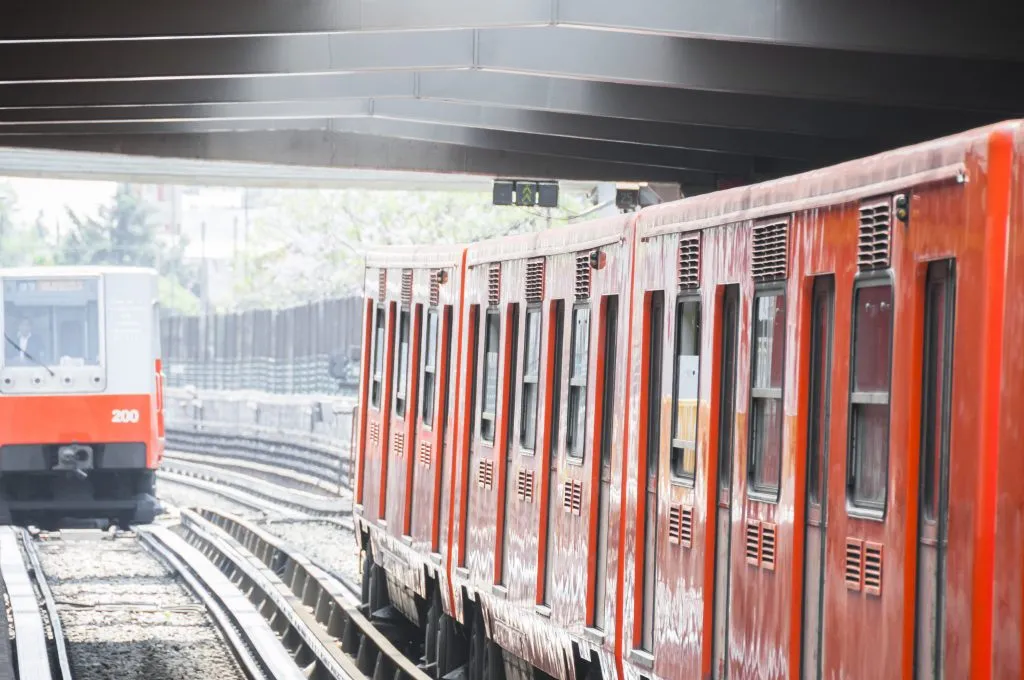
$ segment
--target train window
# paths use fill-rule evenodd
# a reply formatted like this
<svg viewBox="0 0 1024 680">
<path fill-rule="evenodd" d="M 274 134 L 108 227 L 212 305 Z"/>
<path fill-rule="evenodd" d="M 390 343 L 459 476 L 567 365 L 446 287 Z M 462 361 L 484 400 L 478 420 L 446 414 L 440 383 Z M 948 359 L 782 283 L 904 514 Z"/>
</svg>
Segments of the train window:
<svg viewBox="0 0 1024 680">
<path fill-rule="evenodd" d="M 886 278 L 860 282 L 855 289 L 853 340 L 853 359 L 850 400 L 850 438 L 847 471 L 847 485 L 850 501 L 853 506 L 875 512 L 884 512 L 885 507 L 888 471 L 889 425 L 889 401 L 893 308 L 892 285 Z"/>
<path fill-rule="evenodd" d="M 7 279 L 4 283 L 3 357 L 6 364 L 14 366 L 41 364 L 52 366 L 69 366 L 98 365 L 102 363 L 102 348 L 100 344 L 99 315 L 100 283 L 99 276 L 71 279 Z"/>
<path fill-rule="evenodd" d="M 470 376 L 470 403 L 469 414 L 475 414 L 478 401 L 477 384 L 476 376 L 479 374 L 480 362 L 478 353 L 480 328 L 479 329 L 480 311 L 480 305 L 471 305 L 470 312 L 470 335 L 468 348 L 470 360 L 472 364 L 472 372 Z M 471 416 L 469 420 L 469 437 L 471 442 L 476 435 L 476 418 Z"/>
<path fill-rule="evenodd" d="M 755 294 L 752 352 L 753 356 L 753 372 L 751 392 L 751 436 L 748 474 L 752 494 L 773 501 L 777 499 L 781 470 L 783 407 L 783 375 L 785 359 L 785 295 L 780 291 Z"/>
<path fill-rule="evenodd" d="M 526 320 L 523 376 L 522 380 L 521 403 L 520 445 L 524 450 L 533 451 L 536 445 L 537 421 L 537 411 L 540 365 L 540 352 L 542 312 L 541 307 L 531 307 L 526 310 Z"/>
<path fill-rule="evenodd" d="M 827 460 L 829 421 L 829 394 L 831 382 L 832 315 L 834 287 L 830 276 L 816 281 L 813 294 L 812 310 L 810 384 L 809 406 L 808 463 L 807 481 L 810 503 L 819 508 L 822 500 L 823 472 L 822 462 Z"/>
<path fill-rule="evenodd" d="M 410 342 L 409 343 L 410 327 L 410 312 L 402 309 L 399 320 L 399 351 L 395 357 L 396 365 L 395 370 L 396 376 L 395 387 L 395 413 L 401 417 L 405 417 L 407 402 Z"/>
<path fill-rule="evenodd" d="M 671 470 L 673 476 L 691 483 L 695 480 L 697 429 L 701 308 L 699 299 L 679 299 L 676 306 L 672 425 Z"/>
<path fill-rule="evenodd" d="M 502 419 L 504 426 L 506 451 L 510 451 L 514 433 L 509 424 L 514 422 L 515 416 L 515 379 L 518 369 L 518 339 L 519 317 L 519 303 L 510 304 L 507 312 L 506 327 L 511 340 L 509 349 L 508 370 L 505 381 L 506 387 L 506 392 L 504 396 L 504 406 L 505 412 Z"/>
<path fill-rule="evenodd" d="M 500 324 L 499 312 L 495 309 L 487 312 L 485 320 L 483 391 L 482 408 L 480 418 L 480 427 L 481 437 L 486 441 L 494 443 L 498 388 L 498 367 Z"/>
<path fill-rule="evenodd" d="M 922 439 L 922 465 L 921 474 L 923 478 L 922 501 L 925 521 L 934 522 L 940 517 L 942 478 L 942 460 L 946 458 L 949 444 L 952 355 L 952 340 L 954 305 L 952 261 L 933 262 L 929 267 L 926 289 Z"/>
<path fill-rule="evenodd" d="M 554 300 L 552 329 L 554 333 L 554 350 L 553 369 L 550 381 L 552 395 L 551 400 L 551 411 L 550 448 L 552 461 L 557 455 L 559 439 L 561 388 L 564 317 L 564 299 Z"/>
<path fill-rule="evenodd" d="M 582 459 L 584 455 L 584 446 L 586 426 L 586 411 L 590 326 L 590 312 L 589 305 L 573 308 L 571 348 L 571 360 L 569 384 L 566 443 L 567 454 L 573 458 Z"/>
<path fill-rule="evenodd" d="M 421 414 L 423 425 L 428 428 L 432 428 L 436 396 L 435 392 L 437 365 L 438 317 L 437 308 L 430 308 L 427 313 L 425 332 L 425 343 L 423 354 Z"/>
<path fill-rule="evenodd" d="M 618 295 L 614 295 L 605 297 L 604 330 L 603 385 L 602 403 L 601 446 L 601 461 L 603 466 L 611 465 L 612 441 L 612 433 L 615 414 L 614 409 L 615 381 L 616 371 Z"/>
<path fill-rule="evenodd" d="M 381 397 L 382 391 L 384 354 L 385 314 L 382 306 L 377 306 L 375 313 L 375 324 L 373 354 L 374 353 L 371 395 L 371 403 L 374 408 L 379 409 L 381 404 Z"/>
</svg>

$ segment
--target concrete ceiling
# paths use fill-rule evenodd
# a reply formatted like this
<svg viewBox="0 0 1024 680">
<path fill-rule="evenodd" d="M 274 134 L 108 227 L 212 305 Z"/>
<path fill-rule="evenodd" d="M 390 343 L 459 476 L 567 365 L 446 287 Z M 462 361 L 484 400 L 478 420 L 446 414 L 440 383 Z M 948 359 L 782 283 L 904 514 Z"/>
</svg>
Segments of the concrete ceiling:
<svg viewBox="0 0 1024 680">
<path fill-rule="evenodd" d="M 1010 4 L 921 5 L 903 0 L 713 0 L 526 0 L 485 3 L 469 0 L 123 0 L 35 0 L 7 9 L 0 27 L 0 145 L 304 166 L 589 180 L 678 181 L 687 193 L 792 173 L 1019 115 L 1024 109 L 1024 44 L 1018 30 L 1024 11 Z"/>
</svg>

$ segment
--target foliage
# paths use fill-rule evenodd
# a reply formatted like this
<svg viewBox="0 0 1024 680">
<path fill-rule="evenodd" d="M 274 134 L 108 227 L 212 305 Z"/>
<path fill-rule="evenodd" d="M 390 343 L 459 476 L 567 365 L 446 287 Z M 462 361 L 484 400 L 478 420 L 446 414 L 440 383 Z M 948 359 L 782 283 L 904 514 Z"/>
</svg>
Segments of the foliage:
<svg viewBox="0 0 1024 680">
<path fill-rule="evenodd" d="M 47 241 L 47 233 L 40 214 L 32 224 L 22 224 L 17 218 L 17 195 L 8 183 L 0 183 L 0 267 L 13 267 L 52 264 L 52 247 Z"/>
<path fill-rule="evenodd" d="M 173 242 L 158 235 L 150 220 L 153 209 L 132 193 L 129 185 L 119 184 L 111 203 L 100 208 L 96 216 L 81 216 L 69 209 L 68 214 L 74 226 L 62 241 L 57 256 L 57 263 L 69 265 L 118 265 L 156 268 L 161 275 L 160 294 L 163 308 L 189 313 L 199 309 L 194 296 L 185 289 L 197 276 L 195 270 L 184 263 L 184 252 L 187 242 L 179 238 Z"/>
<path fill-rule="evenodd" d="M 362 287 L 363 252 L 381 245 L 463 243 L 500 235 L 528 232 L 565 224 L 568 218 L 586 209 L 585 197 L 562 194 L 562 208 L 551 211 L 550 218 L 543 209 L 493 206 L 489 194 L 465 192 L 349 190 L 292 190 L 278 192 L 276 203 L 255 226 L 241 275 L 236 278 L 236 303 L 240 308 L 280 307 L 317 299 L 356 293 Z"/>
</svg>

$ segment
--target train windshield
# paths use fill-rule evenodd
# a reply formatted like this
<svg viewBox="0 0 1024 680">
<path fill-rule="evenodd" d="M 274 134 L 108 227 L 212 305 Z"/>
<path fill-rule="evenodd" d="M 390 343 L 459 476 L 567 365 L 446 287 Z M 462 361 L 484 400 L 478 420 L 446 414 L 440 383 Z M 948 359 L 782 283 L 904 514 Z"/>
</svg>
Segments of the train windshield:
<svg viewBox="0 0 1024 680">
<path fill-rule="evenodd" d="M 3 323 L 4 363 L 8 366 L 30 365 L 67 366 L 99 365 L 101 361 L 99 302 L 99 277 L 63 278 L 41 278 L 10 278 L 4 280 L 3 291 L 4 312 Z"/>
</svg>

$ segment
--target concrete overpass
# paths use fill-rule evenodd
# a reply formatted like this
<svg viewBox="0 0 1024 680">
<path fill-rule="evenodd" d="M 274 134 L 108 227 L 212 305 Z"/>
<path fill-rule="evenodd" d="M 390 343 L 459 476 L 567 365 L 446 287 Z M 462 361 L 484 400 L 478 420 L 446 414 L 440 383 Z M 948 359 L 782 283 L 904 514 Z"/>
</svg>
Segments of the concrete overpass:
<svg viewBox="0 0 1024 680">
<path fill-rule="evenodd" d="M 124 0 L 38 0 L 9 8 L 0 27 L 0 141 L 2 145 L 309 166 L 598 180 L 677 181 L 688 192 L 787 174 L 1024 113 L 1024 91 L 1019 86 L 1024 49 L 1017 32 L 1024 11 L 1011 5 L 932 3 L 925 8 L 905 0 L 713 0 L 529 0 L 489 3 L 470 0 Z"/>
</svg>

